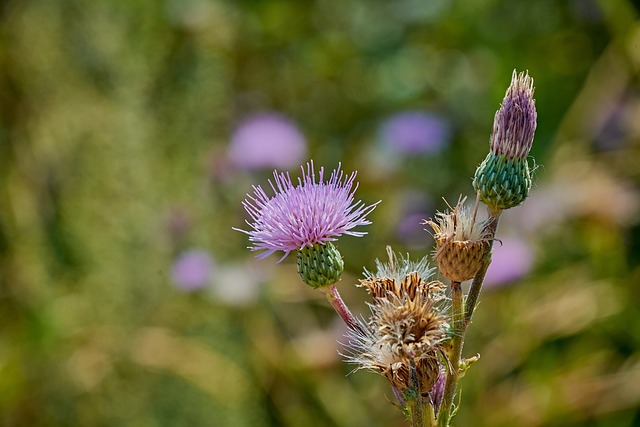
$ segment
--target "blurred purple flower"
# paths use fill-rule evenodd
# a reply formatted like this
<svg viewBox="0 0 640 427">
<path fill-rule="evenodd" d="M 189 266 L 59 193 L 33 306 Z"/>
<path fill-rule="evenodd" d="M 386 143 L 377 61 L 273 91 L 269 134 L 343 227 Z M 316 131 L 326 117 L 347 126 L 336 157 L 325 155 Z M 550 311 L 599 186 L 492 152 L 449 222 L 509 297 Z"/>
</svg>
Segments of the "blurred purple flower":
<svg viewBox="0 0 640 427">
<path fill-rule="evenodd" d="M 449 143 L 450 137 L 450 130 L 449 126 L 444 119 L 439 116 L 430 113 L 419 111 L 407 111 L 393 115 L 384 121 L 379 131 L 379 138 L 383 144 L 392 150 L 406 155 L 419 154 L 427 154 L 437 152 Z"/>
<path fill-rule="evenodd" d="M 208 252 L 201 250 L 190 250 L 181 254 L 175 262 L 172 271 L 172 279 L 175 285 L 180 289 L 187 291 L 194 291 L 206 286 L 209 282 L 213 273 L 214 267 L 214 263 Z"/>
<path fill-rule="evenodd" d="M 530 246 L 523 240 L 515 238 L 506 238 L 494 241 L 491 263 L 487 271 L 485 278 L 485 283 L 487 287 L 495 287 L 509 283 L 519 279 L 529 273 L 533 265 L 534 255 Z"/>
<path fill-rule="evenodd" d="M 232 163 L 242 169 L 280 168 L 285 169 L 301 163 L 307 151 L 305 138 L 294 123 L 285 116 L 274 113 L 261 113 L 249 117 L 242 121 L 233 133 L 228 150 L 228 154 Z"/>
<path fill-rule="evenodd" d="M 252 251 L 266 250 L 257 257 L 261 259 L 277 251 L 284 251 L 283 259 L 292 251 L 318 243 L 323 244 L 330 241 L 335 241 L 337 236 L 344 234 L 359 237 L 367 233 L 350 231 L 353 227 L 370 224 L 366 217 L 379 202 L 367 206 L 361 201 L 354 203 L 355 187 L 352 191 L 356 174 L 355 172 L 346 177 L 339 167 L 333 171 L 328 181 L 324 183 L 324 167 L 319 170 L 319 182 L 316 181 L 314 166 L 312 162 L 307 164 L 307 172 L 302 166 L 303 178 L 298 178 L 298 185 L 294 187 L 289 174 L 274 172 L 274 182 L 269 181 L 275 196 L 269 197 L 260 186 L 254 187 L 254 195 L 248 195 L 243 204 L 254 223 L 247 222 L 252 230 L 233 229 L 250 235 L 249 240 L 253 242 Z"/>
<path fill-rule="evenodd" d="M 405 244 L 414 248 L 423 248 L 430 244 L 429 239 L 425 238 L 424 227 L 422 223 L 424 219 L 433 215 L 433 209 L 432 204 L 423 191 L 413 190 L 409 190 L 401 194 L 399 202 L 394 203 L 401 208 L 401 216 L 396 228 L 396 232 L 399 239 Z"/>
</svg>

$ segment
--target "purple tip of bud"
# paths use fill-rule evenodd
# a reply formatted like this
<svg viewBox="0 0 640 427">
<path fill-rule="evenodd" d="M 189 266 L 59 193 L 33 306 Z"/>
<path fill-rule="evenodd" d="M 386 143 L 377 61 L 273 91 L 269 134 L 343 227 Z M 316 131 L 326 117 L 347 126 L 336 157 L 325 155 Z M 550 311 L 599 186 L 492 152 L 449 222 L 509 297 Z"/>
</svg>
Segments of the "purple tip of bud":
<svg viewBox="0 0 640 427">
<path fill-rule="evenodd" d="M 380 141 L 387 147 L 392 150 L 401 154 L 409 155 L 422 154 L 428 154 L 438 152 L 448 144 L 450 139 L 450 129 L 448 123 L 442 118 L 434 114 L 421 111 L 407 111 L 398 113 L 388 118 L 382 125 L 379 132 Z"/>
<path fill-rule="evenodd" d="M 306 140 L 294 122 L 285 116 L 275 113 L 261 113 L 249 117 L 242 121 L 236 129 L 232 136 L 228 151 L 229 158 L 234 165 L 242 169 L 249 170 L 272 168 L 288 169 L 301 163 L 307 152 Z"/>
<path fill-rule="evenodd" d="M 514 70 L 510 85 L 500 107 L 494 116 L 494 124 L 490 142 L 492 154 L 506 156 L 510 158 L 525 159 L 531 148 L 537 124 L 537 114 L 535 106 L 533 79 L 525 72 L 518 73 Z"/>
<path fill-rule="evenodd" d="M 212 259 L 208 252 L 201 250 L 190 250 L 181 254 L 175 262 L 172 269 L 172 279 L 176 287 L 185 291 L 194 291 L 202 288 L 208 284 L 213 273 L 214 268 L 214 264 Z"/>
<path fill-rule="evenodd" d="M 433 386 L 429 392 L 429 396 L 430 398 L 436 414 L 437 414 L 441 405 L 443 400 L 446 382 L 447 374 L 445 369 L 441 367 L 438 378 Z"/>
<path fill-rule="evenodd" d="M 534 259 L 534 255 L 530 246 L 523 240 L 515 238 L 504 238 L 494 244 L 494 250 L 491 259 L 491 263 L 487 271 L 484 282 L 487 288 L 495 288 L 510 283 L 519 279 L 529 273 L 533 265 Z"/>
</svg>

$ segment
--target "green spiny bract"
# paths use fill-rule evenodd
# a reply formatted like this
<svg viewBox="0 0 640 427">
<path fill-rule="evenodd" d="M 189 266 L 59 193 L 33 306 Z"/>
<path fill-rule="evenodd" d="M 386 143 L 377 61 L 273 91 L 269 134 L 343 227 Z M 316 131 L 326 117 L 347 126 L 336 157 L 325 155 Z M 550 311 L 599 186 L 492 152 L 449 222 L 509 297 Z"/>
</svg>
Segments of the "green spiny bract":
<svg viewBox="0 0 640 427">
<path fill-rule="evenodd" d="M 310 246 L 306 246 L 298 251 L 297 264 L 298 272 L 304 283 L 314 288 L 318 288 L 332 285 L 339 281 L 344 270 L 344 263 L 340 253 L 337 249 L 330 241 L 324 244 L 316 243 Z"/>
<path fill-rule="evenodd" d="M 530 169 L 526 159 L 510 158 L 506 156 L 489 153 L 485 159 L 477 169 L 475 175 L 473 182 L 473 187 L 479 194 L 482 201 L 492 210 L 497 211 L 512 208 L 522 203 L 528 195 L 532 182 Z"/>
</svg>

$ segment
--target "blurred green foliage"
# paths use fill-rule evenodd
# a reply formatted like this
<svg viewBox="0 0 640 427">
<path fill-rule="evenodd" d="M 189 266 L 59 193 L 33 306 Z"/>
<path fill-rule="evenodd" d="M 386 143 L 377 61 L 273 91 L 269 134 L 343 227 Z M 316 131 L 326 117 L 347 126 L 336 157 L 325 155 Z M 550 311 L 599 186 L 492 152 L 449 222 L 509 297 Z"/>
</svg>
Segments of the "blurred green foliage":
<svg viewBox="0 0 640 427">
<path fill-rule="evenodd" d="M 638 217 L 640 174 L 640 23 L 637 2 L 623 0 L 517 1 L 377 0 L 185 0 L 181 1 L 13 0 L 0 5 L 0 422 L 7 426 L 403 426 L 384 378 L 350 369 L 337 352 L 344 329 L 321 296 L 300 284 L 291 259 L 275 266 L 276 256 L 257 263 L 246 249 L 246 236 L 230 229 L 244 224 L 241 202 L 253 184 L 265 184 L 271 170 L 246 172 L 228 165 L 225 153 L 234 128 L 242 118 L 259 111 L 277 111 L 294 119 L 309 142 L 309 157 L 332 170 L 341 160 L 346 171 L 359 170 L 359 197 L 369 203 L 382 199 L 364 238 L 343 238 L 339 243 L 347 268 L 340 291 L 356 312 L 366 314 L 365 292 L 354 286 L 363 267 L 372 268 L 375 257 L 384 257 L 386 243 L 420 258 L 431 250 L 427 232 L 421 245 L 408 245 L 396 235 L 406 193 L 420 193 L 438 209 L 470 191 L 473 172 L 487 152 L 492 120 L 514 68 L 528 71 L 535 80 L 539 125 L 532 153 L 539 166 L 532 200 L 506 213 L 497 236 L 520 236 L 535 249 L 535 269 L 515 285 L 485 290 L 464 353 L 483 356 L 463 380 L 462 402 L 455 424 L 462 426 L 640 426 L 640 228 Z M 381 121 L 397 111 L 428 110 L 447 118 L 454 132 L 450 145 L 435 155 L 409 157 L 394 165 L 379 163 L 377 133 Z M 197 246 L 210 252 L 216 263 L 211 286 L 193 294 L 180 291 L 171 282 L 171 265 L 180 252 Z M 224 297 L 243 281 L 257 284 L 241 305 Z"/>
</svg>

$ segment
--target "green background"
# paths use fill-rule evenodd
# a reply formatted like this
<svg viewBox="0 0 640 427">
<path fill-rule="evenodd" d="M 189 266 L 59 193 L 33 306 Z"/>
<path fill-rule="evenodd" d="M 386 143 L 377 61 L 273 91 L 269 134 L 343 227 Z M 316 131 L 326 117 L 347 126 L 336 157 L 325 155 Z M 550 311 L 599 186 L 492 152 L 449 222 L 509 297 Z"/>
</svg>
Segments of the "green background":
<svg viewBox="0 0 640 427">
<path fill-rule="evenodd" d="M 430 236 L 424 232 L 424 245 L 406 246 L 396 234 L 406 192 L 425 194 L 439 211 L 461 194 L 472 194 L 471 176 L 487 152 L 493 117 L 514 69 L 528 70 L 535 81 L 539 124 L 532 153 L 538 166 L 532 195 L 525 205 L 506 212 L 497 237 L 525 238 L 536 254 L 532 271 L 515 284 L 485 290 L 469 333 L 464 355 L 482 354 L 462 382 L 462 402 L 455 426 L 640 426 L 640 227 L 638 221 L 640 170 L 640 26 L 638 2 L 621 0 L 523 1 L 475 0 L 159 1 L 24 0 L 2 2 L 0 12 L 0 424 L 8 426 L 404 426 L 385 379 L 372 373 L 351 371 L 338 352 L 344 329 L 320 294 L 304 286 L 297 278 L 293 256 L 278 265 L 276 255 L 258 262 L 247 249 L 247 236 L 230 229 L 245 224 L 241 203 L 252 184 L 265 184 L 271 170 L 247 172 L 226 167 L 226 148 L 238 120 L 258 111 L 277 111 L 292 118 L 308 140 L 308 157 L 332 170 L 340 161 L 346 171 L 358 170 L 358 198 L 370 204 L 381 199 L 363 238 L 344 237 L 339 244 L 347 268 L 339 289 L 355 313 L 367 314 L 365 290 L 354 286 L 364 267 L 374 269 L 374 258 L 385 258 L 385 244 L 418 258 L 431 253 Z M 441 152 L 386 165 L 376 157 L 378 124 L 391 113 L 415 109 L 434 111 L 448 119 L 454 133 L 450 144 Z M 211 286 L 196 293 L 181 292 L 170 281 L 171 265 L 181 251 L 196 247 L 209 251 L 217 264 Z M 242 304 L 230 304 L 223 296 L 239 282 L 252 284 L 252 297 Z M 178 236 L 170 230 L 175 217 L 185 222 Z"/>
</svg>

